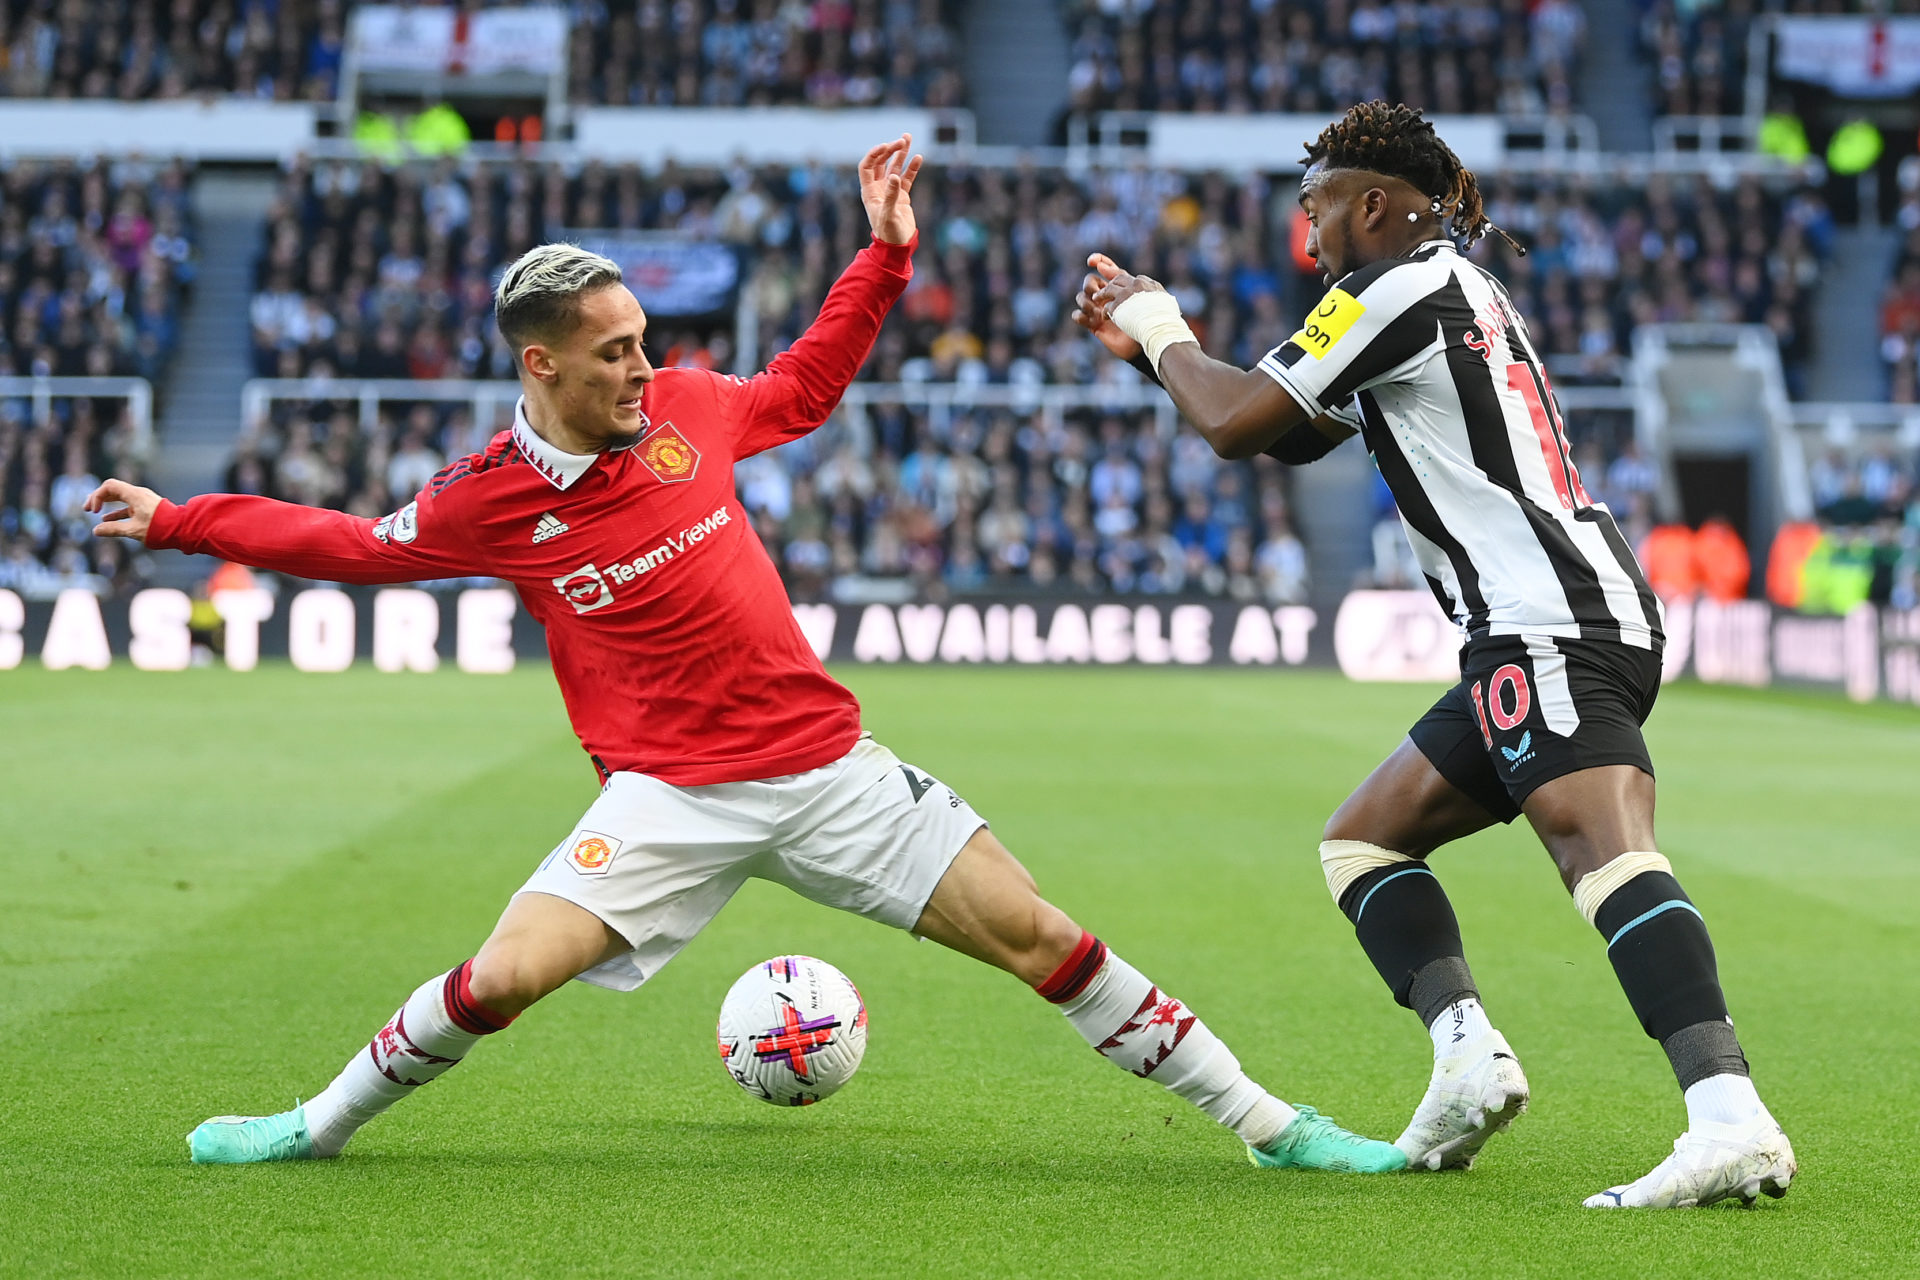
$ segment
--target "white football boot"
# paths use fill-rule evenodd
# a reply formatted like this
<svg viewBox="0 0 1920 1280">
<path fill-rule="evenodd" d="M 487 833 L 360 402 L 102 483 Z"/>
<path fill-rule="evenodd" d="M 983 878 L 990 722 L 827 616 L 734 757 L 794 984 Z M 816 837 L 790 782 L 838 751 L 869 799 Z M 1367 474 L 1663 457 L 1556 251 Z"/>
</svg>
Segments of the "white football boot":
<svg viewBox="0 0 1920 1280">
<path fill-rule="evenodd" d="M 1479 1151 L 1491 1137 L 1507 1128 L 1528 1107 L 1529 1087 L 1524 1072 L 1504 1037 L 1498 1031 L 1488 1031 L 1461 1045 L 1457 1051 L 1436 1058 L 1429 1087 L 1405 1131 L 1394 1143 L 1407 1155 L 1411 1171 L 1470 1167 Z"/>
<path fill-rule="evenodd" d="M 1773 1198 L 1784 1196 L 1798 1168 L 1791 1144 L 1777 1122 L 1763 1110 L 1750 1121 L 1737 1125 L 1697 1122 L 1674 1143 L 1674 1153 L 1639 1180 L 1591 1196 L 1583 1203 L 1590 1208 L 1683 1208 L 1704 1206 L 1735 1197 L 1750 1207 L 1761 1193 Z"/>
</svg>

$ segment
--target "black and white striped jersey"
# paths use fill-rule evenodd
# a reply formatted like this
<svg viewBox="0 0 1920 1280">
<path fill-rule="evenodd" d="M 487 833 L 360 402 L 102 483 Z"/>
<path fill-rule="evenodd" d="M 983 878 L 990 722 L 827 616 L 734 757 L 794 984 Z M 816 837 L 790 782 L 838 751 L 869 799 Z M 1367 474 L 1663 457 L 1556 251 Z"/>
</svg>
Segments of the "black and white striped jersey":
<svg viewBox="0 0 1920 1280">
<path fill-rule="evenodd" d="M 1436 240 L 1342 277 L 1294 335 L 1267 355 L 1258 365 L 1313 416 L 1330 414 L 1360 431 L 1395 498 L 1412 548 L 1441 606 L 1473 636 L 1527 634 L 1617 641 L 1647 649 L 1662 643 L 1660 606 L 1609 510 L 1589 498 L 1570 459 L 1565 428 L 1547 375 L 1505 287 L 1446 241 Z"/>
</svg>

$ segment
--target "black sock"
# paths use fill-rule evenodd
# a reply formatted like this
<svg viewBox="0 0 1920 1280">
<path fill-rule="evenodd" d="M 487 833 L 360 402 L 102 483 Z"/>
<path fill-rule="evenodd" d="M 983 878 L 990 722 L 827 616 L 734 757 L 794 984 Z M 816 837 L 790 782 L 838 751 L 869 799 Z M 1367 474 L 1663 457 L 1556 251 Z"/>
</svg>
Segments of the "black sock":
<svg viewBox="0 0 1920 1280">
<path fill-rule="evenodd" d="M 1370 871 L 1351 884 L 1341 898 L 1340 908 L 1354 924 L 1357 938 L 1399 1004 L 1415 1011 L 1427 1027 L 1452 1003 L 1479 996 L 1465 959 L 1457 919 L 1437 878 L 1424 863 L 1396 863 Z"/>
<path fill-rule="evenodd" d="M 1644 1031 L 1662 1044 L 1683 1090 L 1699 1080 L 1718 1074 L 1748 1075 L 1748 1067 L 1728 1018 L 1713 948 L 1705 923 L 1671 873 L 1650 871 L 1633 878 L 1605 899 L 1596 913 L 1596 927 L 1608 943 L 1608 957 Z"/>
</svg>

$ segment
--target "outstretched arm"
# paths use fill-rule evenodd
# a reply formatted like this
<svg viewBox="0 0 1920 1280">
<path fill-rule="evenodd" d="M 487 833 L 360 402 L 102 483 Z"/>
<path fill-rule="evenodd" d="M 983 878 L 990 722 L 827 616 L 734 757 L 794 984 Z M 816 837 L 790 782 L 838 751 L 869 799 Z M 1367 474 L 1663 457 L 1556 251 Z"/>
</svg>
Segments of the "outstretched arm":
<svg viewBox="0 0 1920 1280">
<path fill-rule="evenodd" d="M 426 493 L 397 512 L 378 521 L 349 516 L 345 513 L 245 495 L 205 494 L 178 506 L 150 490 L 111 478 L 88 496 L 86 510 L 105 513 L 94 534 L 140 541 L 150 548 L 212 554 L 237 563 L 322 581 L 378 584 L 493 573 L 480 563 L 458 522 Z M 109 503 L 126 504 L 118 510 L 104 511 Z"/>
<path fill-rule="evenodd" d="M 749 456 L 811 432 L 827 419 L 867 358 L 889 310 L 910 282 L 917 228 L 909 196 L 924 159 L 912 154 L 910 134 L 866 152 L 859 169 L 863 201 L 874 238 L 830 289 L 814 321 L 801 336 L 762 373 L 744 380 L 725 380 L 719 390 L 721 412 L 735 422 L 737 458 Z"/>
</svg>

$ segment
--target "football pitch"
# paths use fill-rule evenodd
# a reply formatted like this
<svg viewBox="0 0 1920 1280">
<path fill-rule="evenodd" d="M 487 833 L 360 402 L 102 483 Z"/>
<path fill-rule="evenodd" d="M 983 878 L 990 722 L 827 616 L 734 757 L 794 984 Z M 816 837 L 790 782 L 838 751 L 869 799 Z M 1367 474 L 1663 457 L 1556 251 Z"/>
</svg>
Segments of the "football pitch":
<svg viewBox="0 0 1920 1280">
<path fill-rule="evenodd" d="M 1640 1034 L 1603 954 L 1522 823 L 1437 854 L 1488 1006 L 1530 1073 L 1534 1107 L 1466 1173 L 1366 1178 L 1254 1170 L 1237 1141 L 1181 1101 L 1098 1060 L 1055 1012 L 1008 976 L 755 882 L 659 977 L 631 996 L 572 984 L 362 1134 L 337 1162 L 232 1168 L 189 1165 L 183 1135 L 207 1115 L 276 1111 L 316 1092 L 419 982 L 472 954 L 510 894 L 596 794 L 544 668 L 498 677 L 378 674 L 50 672 L 0 671 L 0 1273 L 9 1275 L 818 1276 L 1890 1276 L 1920 1271 L 1913 1174 L 1920 991 L 1920 712 L 1785 695 L 1669 687 L 1648 731 L 1661 775 L 1661 844 L 1715 932 L 1724 982 L 1762 1093 L 1795 1142 L 1803 1173 L 1783 1202 L 1663 1214 L 1586 1212 L 1582 1197 L 1650 1169 L 1684 1126 L 1684 1111 L 1659 1048 Z M 1325 673 L 846 669 L 879 739 L 966 795 L 1063 908 L 1202 1014 L 1268 1088 L 1378 1137 L 1394 1138 L 1423 1089 L 1431 1051 L 1413 1016 L 1393 1005 L 1327 895 L 1315 853 L 1323 818 L 1432 700 L 1430 688 L 1354 685 Z M 779 1111 L 742 1094 L 716 1062 L 712 1027 L 722 993 L 750 963 L 791 951 L 827 958 L 859 983 L 873 1019 L 865 1066 L 844 1092 L 815 1108 Z"/>
</svg>

